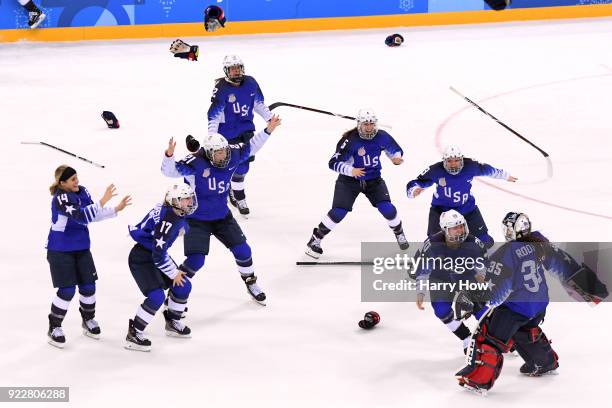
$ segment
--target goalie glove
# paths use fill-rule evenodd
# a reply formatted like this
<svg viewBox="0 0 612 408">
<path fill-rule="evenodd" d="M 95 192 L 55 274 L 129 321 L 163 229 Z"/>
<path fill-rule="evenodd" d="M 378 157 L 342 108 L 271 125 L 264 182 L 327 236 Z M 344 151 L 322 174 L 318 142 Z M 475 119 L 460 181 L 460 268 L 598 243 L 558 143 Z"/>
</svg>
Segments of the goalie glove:
<svg viewBox="0 0 612 408">
<path fill-rule="evenodd" d="M 172 52 L 175 57 L 186 59 L 193 61 L 197 61 L 198 56 L 199 52 L 199 47 L 196 45 L 191 46 L 179 39 L 177 39 L 171 44 L 170 48 L 170 52 Z"/>
</svg>

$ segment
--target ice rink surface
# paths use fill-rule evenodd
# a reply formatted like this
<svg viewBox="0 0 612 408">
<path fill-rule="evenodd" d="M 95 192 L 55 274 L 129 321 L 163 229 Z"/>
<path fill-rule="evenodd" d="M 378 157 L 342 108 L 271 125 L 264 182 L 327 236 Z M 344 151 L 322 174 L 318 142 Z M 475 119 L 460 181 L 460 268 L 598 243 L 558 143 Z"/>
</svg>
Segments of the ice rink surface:
<svg viewBox="0 0 612 408">
<path fill-rule="evenodd" d="M 464 362 L 460 343 L 435 317 L 428 303 L 424 312 L 404 303 L 360 303 L 360 270 L 349 267 L 297 268 L 310 233 L 330 207 L 336 175 L 326 167 L 342 132 L 352 126 L 351 121 L 279 107 L 283 123 L 259 153 L 247 178 L 247 197 L 253 216 L 239 221 L 253 249 L 256 272 L 269 300 L 265 309 L 249 300 L 230 253 L 214 239 L 204 269 L 195 277 L 187 322 L 194 336 L 186 340 L 165 337 L 161 315 L 146 329 L 154 347 L 150 354 L 123 350 L 128 321 L 143 300 L 126 265 L 131 244 L 126 225 L 138 222 L 159 199 L 171 181 L 160 174 L 161 157 L 170 137 L 179 138 L 178 157 L 185 155 L 184 136 L 204 137 L 213 79 L 222 76 L 221 60 L 225 54 L 238 53 L 261 86 L 268 103 L 284 101 L 352 115 L 362 106 L 373 107 L 405 150 L 405 164 L 396 167 L 383 157 L 383 174 L 411 242 L 424 240 L 431 189 L 414 201 L 406 198 L 404 184 L 440 158 L 439 146 L 456 142 L 466 155 L 505 169 L 520 180 L 515 184 L 494 180 L 474 183 L 473 192 L 494 238 L 501 240 L 500 220 L 508 210 L 525 211 L 539 229 L 555 241 L 612 241 L 612 222 L 610 170 L 610 96 L 612 92 L 612 19 L 593 20 L 209 38 L 183 38 L 200 46 L 200 62 L 173 59 L 168 50 L 171 40 L 0 45 L 0 129 L 2 148 L 0 175 L 3 179 L 0 308 L 4 320 L 0 342 L 0 386 L 68 386 L 73 407 L 145 406 L 386 407 L 414 406 L 535 407 L 606 406 L 612 369 L 609 303 L 593 308 L 577 303 L 552 303 L 543 327 L 560 357 L 560 375 L 534 379 L 519 375 L 520 358 L 507 358 L 500 379 L 485 399 L 458 388 L 453 374 Z M 103 331 L 99 342 L 81 336 L 77 296 L 64 323 L 68 346 L 61 351 L 46 344 L 47 316 L 53 293 L 44 247 L 50 222 L 50 197 L 47 190 L 56 167 L 63 162 L 77 168 L 82 183 L 99 199 L 108 183 L 116 183 L 120 194 L 133 194 L 134 204 L 113 220 L 91 225 L 92 250 L 98 271 L 97 318 Z M 361 241 L 393 241 L 392 235 L 380 214 L 361 196 L 352 212 L 323 243 L 324 260 L 359 260 Z M 451 84 L 550 153 L 556 173 L 545 182 L 546 167 L 541 155 L 448 90 Z M 45 147 L 20 145 L 20 141 L 43 140 L 107 165 L 101 170 Z M 381 324 L 367 333 L 356 326 L 368 309 L 381 313 Z M 122 129 L 108 130 L 100 117 L 101 110 L 112 110 L 120 119 Z M 384 46 L 385 35 L 400 31 L 407 41 L 397 50 Z M 183 260 L 181 239 L 170 251 L 178 262 Z"/>
</svg>

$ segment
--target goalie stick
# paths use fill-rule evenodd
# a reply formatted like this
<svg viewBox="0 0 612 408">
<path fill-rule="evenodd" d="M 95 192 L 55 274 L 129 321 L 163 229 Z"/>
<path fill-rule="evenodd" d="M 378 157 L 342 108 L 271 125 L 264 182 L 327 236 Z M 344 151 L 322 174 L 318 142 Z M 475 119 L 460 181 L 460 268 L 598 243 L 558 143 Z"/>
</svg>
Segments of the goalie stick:
<svg viewBox="0 0 612 408">
<path fill-rule="evenodd" d="M 21 144 L 30 145 L 40 145 L 48 147 L 54 149 L 71 156 L 86 162 L 100 168 L 105 168 L 105 166 L 80 156 L 68 151 L 48 143 L 40 141 L 41 142 L 26 142 L 22 141 Z"/>
<path fill-rule="evenodd" d="M 489 117 L 497 122 L 497 123 L 534 148 L 543 155 L 547 162 L 547 175 L 550 179 L 553 175 L 553 169 L 552 162 L 548 153 L 520 134 L 501 121 L 469 98 L 462 94 L 457 90 L 454 87 L 450 86 L 450 90 L 458 95 Z"/>
</svg>

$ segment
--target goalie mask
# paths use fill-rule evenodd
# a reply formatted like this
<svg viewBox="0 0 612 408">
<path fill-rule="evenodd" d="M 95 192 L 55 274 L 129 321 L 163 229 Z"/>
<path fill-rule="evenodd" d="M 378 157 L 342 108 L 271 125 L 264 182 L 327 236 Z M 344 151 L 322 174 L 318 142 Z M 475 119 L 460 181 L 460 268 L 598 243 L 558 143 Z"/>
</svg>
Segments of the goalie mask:
<svg viewBox="0 0 612 408">
<path fill-rule="evenodd" d="M 531 223 L 527 215 L 523 213 L 510 212 L 507 213 L 502 222 L 502 227 L 504 236 L 506 241 L 511 241 L 519 239 L 531 233 Z"/>
<path fill-rule="evenodd" d="M 464 164 L 464 157 L 461 151 L 457 146 L 452 145 L 445 148 L 443 155 L 443 167 L 448 173 L 452 175 L 456 175 L 460 173 L 463 168 Z"/>
<path fill-rule="evenodd" d="M 205 9 L 204 14 L 204 22 L 205 28 L 207 32 L 213 32 L 220 28 L 223 28 L 226 20 L 223 9 L 218 6 L 211 5 Z"/>
<path fill-rule="evenodd" d="M 228 55 L 224 57 L 223 64 L 223 69 L 227 80 L 232 83 L 237 84 L 241 84 L 244 78 L 244 65 L 241 59 L 236 55 Z M 238 69 L 231 69 L 236 68 Z"/>
<path fill-rule="evenodd" d="M 203 148 L 208 159 L 209 159 L 213 166 L 220 168 L 226 168 L 231 158 L 231 151 L 227 139 L 218 133 L 213 133 L 206 138 L 203 143 Z"/>
<path fill-rule="evenodd" d="M 164 203 L 173 208 L 177 215 L 182 216 L 190 215 L 194 213 L 198 206 L 196 197 L 193 189 L 187 183 L 178 183 L 169 187 L 165 195 Z"/>
<path fill-rule="evenodd" d="M 444 232 L 446 241 L 448 243 L 460 243 L 465 241 L 469 233 L 469 229 L 465 218 L 457 210 L 449 210 L 441 214 L 439 223 L 440 227 Z"/>
<path fill-rule="evenodd" d="M 357 122 L 357 128 L 359 135 L 362 139 L 369 140 L 373 139 L 376 135 L 378 131 L 377 123 L 378 121 L 377 117 L 373 110 L 368 108 L 364 108 L 359 110 L 356 120 Z"/>
</svg>

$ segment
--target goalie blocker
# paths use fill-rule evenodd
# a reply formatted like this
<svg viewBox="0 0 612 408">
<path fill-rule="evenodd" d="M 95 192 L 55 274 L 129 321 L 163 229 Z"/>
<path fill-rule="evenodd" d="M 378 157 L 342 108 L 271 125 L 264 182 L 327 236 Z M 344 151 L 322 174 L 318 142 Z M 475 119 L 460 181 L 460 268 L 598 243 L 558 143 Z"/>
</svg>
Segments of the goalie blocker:
<svg viewBox="0 0 612 408">
<path fill-rule="evenodd" d="M 199 46 L 195 45 L 192 46 L 179 39 L 177 39 L 171 44 L 170 48 L 170 52 L 174 54 L 174 57 L 182 58 L 183 59 L 187 59 L 191 61 L 197 61 L 198 56 L 199 52 Z"/>
<path fill-rule="evenodd" d="M 574 295 L 575 294 L 587 302 L 597 304 L 608 297 L 609 293 L 606 286 L 598 277 L 596 273 L 585 264 L 582 263 L 581 267 L 564 282 L 564 286 L 570 295 Z"/>
</svg>

